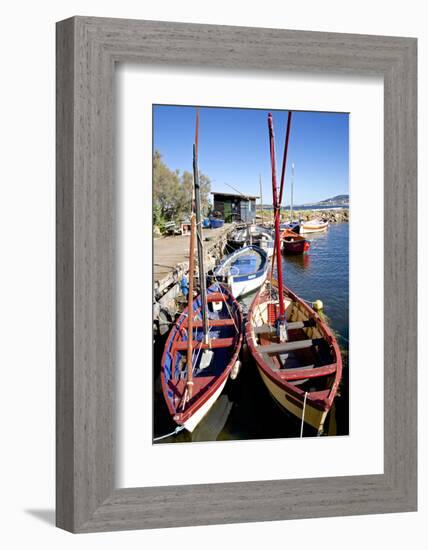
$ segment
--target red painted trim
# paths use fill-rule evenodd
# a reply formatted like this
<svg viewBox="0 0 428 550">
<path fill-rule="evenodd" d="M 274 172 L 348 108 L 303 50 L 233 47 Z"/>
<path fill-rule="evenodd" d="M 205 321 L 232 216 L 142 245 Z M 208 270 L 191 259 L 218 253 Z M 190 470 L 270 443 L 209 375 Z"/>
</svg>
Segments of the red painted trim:
<svg viewBox="0 0 428 550">
<path fill-rule="evenodd" d="M 193 348 L 210 349 L 216 349 L 220 348 L 231 347 L 235 339 L 233 336 L 229 338 L 219 338 L 211 340 L 208 344 L 197 340 L 193 340 L 192 344 Z M 172 347 L 172 351 L 182 351 L 187 350 L 188 344 L 187 340 L 185 341 L 177 341 L 173 343 Z"/>
<path fill-rule="evenodd" d="M 207 295 L 207 302 L 217 302 L 226 301 L 226 295 L 223 294 L 219 292 L 217 293 L 211 293 Z"/>
<path fill-rule="evenodd" d="M 209 327 L 226 326 L 233 326 L 236 322 L 232 319 L 217 319 L 215 320 L 209 320 Z M 194 320 L 193 323 L 193 328 L 198 328 L 202 327 L 202 321 L 200 320 Z M 188 321 L 184 321 L 182 325 L 181 324 L 181 328 L 188 328 Z"/>
<path fill-rule="evenodd" d="M 292 381 L 296 380 L 316 378 L 330 375 L 336 373 L 336 363 L 320 367 L 316 367 L 311 369 L 303 369 L 294 370 L 290 372 L 286 370 L 282 371 L 278 373 L 281 380 Z"/>
<path fill-rule="evenodd" d="M 313 309 L 289 289 L 284 286 L 284 294 L 294 301 L 299 303 L 307 313 L 308 317 L 315 321 L 319 330 L 323 333 L 324 337 L 332 347 L 335 359 L 335 362 L 330 365 L 321 367 L 332 373 L 327 372 L 326 376 L 335 374 L 335 378 L 325 397 L 320 398 L 320 392 L 314 392 L 313 396 L 309 392 L 307 398 L 311 403 L 311 405 L 321 410 L 328 411 L 331 407 L 336 396 L 342 375 L 342 359 L 339 346 L 329 327 Z M 264 290 L 267 284 L 264 284 L 254 299 L 249 311 L 245 331 L 246 340 L 249 348 L 257 364 L 266 376 L 281 389 L 285 390 L 295 396 L 298 400 L 303 401 L 305 392 L 299 388 L 283 378 L 283 372 L 273 372 L 263 359 L 261 355 L 257 350 L 253 337 L 252 319 L 254 314 L 255 309 L 262 300 Z"/>
<path fill-rule="evenodd" d="M 169 412 L 174 422 L 180 425 L 183 424 L 204 405 L 217 390 L 229 375 L 232 368 L 236 362 L 241 349 L 243 338 L 243 321 L 242 312 L 236 300 L 222 284 L 222 293 L 213 293 L 208 295 L 208 298 L 214 297 L 214 299 L 208 301 L 225 301 L 229 296 L 236 307 L 236 315 L 234 319 L 238 329 L 238 332 L 232 340 L 230 345 L 234 348 L 234 352 L 229 362 L 222 373 L 217 378 L 211 377 L 196 377 L 193 379 L 195 392 L 192 398 L 185 408 L 184 412 L 179 412 L 174 408 L 167 395 L 168 389 L 163 370 L 163 366 L 166 360 L 166 350 L 173 333 L 172 329 L 169 335 L 164 350 L 161 361 L 161 383 L 165 401 Z M 175 324 L 187 322 L 183 317 L 187 318 L 188 308 L 186 307 Z M 176 391 L 181 391 L 177 385 L 172 384 Z M 185 389 L 185 385 L 183 380 L 181 397 Z M 177 331 L 176 338 L 179 338 L 181 333 Z M 175 356 L 176 351 L 173 350 L 171 345 L 171 350 Z M 173 357 L 173 366 L 175 363 L 175 357 Z M 176 421 L 173 417 L 177 417 Z"/>
</svg>

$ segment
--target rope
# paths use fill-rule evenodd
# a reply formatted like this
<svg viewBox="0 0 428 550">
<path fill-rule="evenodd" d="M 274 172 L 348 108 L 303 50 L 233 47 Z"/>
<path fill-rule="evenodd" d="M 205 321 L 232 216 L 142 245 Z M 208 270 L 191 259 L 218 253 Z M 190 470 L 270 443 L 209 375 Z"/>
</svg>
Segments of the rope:
<svg viewBox="0 0 428 550">
<path fill-rule="evenodd" d="M 233 322 L 236 332 L 239 333 L 239 332 L 238 328 L 236 324 L 233 316 L 231 310 L 230 310 L 226 299 L 223 300 L 227 308 L 229 315 Z M 215 275 L 214 274 L 214 278 L 217 284 L 221 294 L 223 298 L 226 298 L 225 297 L 221 288 L 221 284 L 218 281 Z"/>
<path fill-rule="evenodd" d="M 202 350 L 202 347 L 203 341 L 201 340 L 198 346 L 197 350 L 193 351 L 196 355 L 196 351 L 197 351 L 197 355 L 193 364 L 192 365 L 192 372 L 194 372 L 194 370 L 196 367 L 196 365 Z M 213 327 L 209 327 L 207 334 L 207 338 L 208 337 L 210 332 Z M 193 362 L 193 359 L 192 360 Z"/>
<path fill-rule="evenodd" d="M 167 438 L 177 434 L 186 428 L 183 427 L 185 426 L 177 426 L 175 430 L 172 432 L 156 438 L 153 438 L 153 441 L 159 441 Z"/>
<path fill-rule="evenodd" d="M 306 402 L 308 392 L 306 391 L 305 393 L 303 406 L 302 417 L 300 433 L 300 438 L 304 437 L 303 436 L 303 430 L 305 414 Z"/>
</svg>

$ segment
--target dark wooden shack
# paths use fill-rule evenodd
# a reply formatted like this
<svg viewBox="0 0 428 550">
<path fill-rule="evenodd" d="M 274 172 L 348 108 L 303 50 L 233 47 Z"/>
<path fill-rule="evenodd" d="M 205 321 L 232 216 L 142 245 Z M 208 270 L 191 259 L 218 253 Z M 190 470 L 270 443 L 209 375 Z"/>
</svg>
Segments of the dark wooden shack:
<svg viewBox="0 0 428 550">
<path fill-rule="evenodd" d="M 257 196 L 236 194 L 220 192 L 212 192 L 213 198 L 213 212 L 219 212 L 226 223 L 237 222 L 241 222 L 254 223 L 256 216 L 256 204 Z"/>
</svg>

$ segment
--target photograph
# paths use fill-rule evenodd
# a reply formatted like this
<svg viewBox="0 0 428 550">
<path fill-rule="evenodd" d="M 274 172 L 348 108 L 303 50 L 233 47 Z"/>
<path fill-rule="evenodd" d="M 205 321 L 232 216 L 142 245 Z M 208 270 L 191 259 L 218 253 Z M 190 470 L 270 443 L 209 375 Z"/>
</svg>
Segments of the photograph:
<svg viewBox="0 0 428 550">
<path fill-rule="evenodd" d="M 153 443 L 158 444 L 349 435 L 349 227 L 350 223 L 349 160 L 349 113 L 190 105 L 152 105 L 153 153 L 152 179 L 153 252 Z"/>
</svg>

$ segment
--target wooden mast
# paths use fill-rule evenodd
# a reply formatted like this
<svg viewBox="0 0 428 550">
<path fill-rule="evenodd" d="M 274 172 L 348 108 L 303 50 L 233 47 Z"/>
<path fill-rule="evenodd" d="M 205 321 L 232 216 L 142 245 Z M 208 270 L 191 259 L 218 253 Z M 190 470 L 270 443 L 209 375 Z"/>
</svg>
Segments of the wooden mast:
<svg viewBox="0 0 428 550">
<path fill-rule="evenodd" d="M 195 242 L 195 232 L 196 228 L 195 223 L 195 217 L 193 207 L 193 192 L 192 195 L 191 227 L 190 240 L 189 269 L 188 310 L 188 328 L 187 332 L 188 336 L 187 359 L 187 385 L 188 399 L 192 398 L 193 382 L 193 320 L 194 316 L 193 305 L 194 283 L 194 263 L 195 258 L 194 254 Z"/>
<path fill-rule="evenodd" d="M 275 138 L 274 134 L 272 114 L 268 113 L 268 125 L 269 131 L 270 151 L 272 175 L 272 191 L 274 212 L 275 234 L 275 249 L 277 262 L 278 300 L 279 304 L 278 327 L 278 333 L 281 342 L 286 338 L 285 313 L 283 290 L 283 281 L 282 264 L 280 240 L 280 207 L 283 193 L 286 164 L 291 123 L 291 112 L 288 113 L 286 139 L 284 149 L 283 161 L 281 179 L 281 186 L 278 194 L 276 169 L 275 146 L 274 142 Z"/>
<path fill-rule="evenodd" d="M 289 110 L 287 120 L 287 126 L 285 142 L 284 148 L 282 168 L 281 179 L 280 189 L 279 202 L 279 206 L 281 205 L 282 201 L 284 186 L 285 173 L 286 169 L 286 165 L 288 150 L 289 141 L 291 125 L 292 112 Z"/>
<path fill-rule="evenodd" d="M 273 199 L 274 219 L 275 241 L 275 250 L 277 258 L 278 286 L 279 294 L 278 298 L 279 304 L 279 318 L 280 322 L 284 318 L 285 314 L 283 295 L 282 278 L 281 245 L 280 247 L 280 223 L 279 216 L 280 212 L 277 191 L 277 184 L 276 167 L 274 135 L 273 122 L 271 112 L 268 115 L 269 140 L 270 144 L 271 169 L 272 173 L 272 193 Z"/>
<path fill-rule="evenodd" d="M 195 198 L 196 220 L 196 228 L 198 259 L 198 264 L 200 291 L 203 332 L 204 336 L 204 342 L 208 343 L 209 339 L 208 318 L 207 311 L 206 280 L 204 266 L 204 255 L 202 234 L 201 206 L 199 172 L 198 165 L 198 147 L 199 125 L 199 110 L 196 111 L 196 124 L 195 143 L 193 147 L 193 166 L 194 184 Z"/>
<path fill-rule="evenodd" d="M 293 222 L 293 205 L 294 185 L 294 170 L 295 166 L 294 163 L 292 163 L 291 168 L 291 191 L 290 210 L 290 222 Z"/>
<path fill-rule="evenodd" d="M 191 225 L 190 240 L 189 263 L 189 277 L 188 300 L 188 327 L 187 332 L 188 336 L 187 357 L 187 384 L 186 388 L 187 392 L 187 399 L 191 399 L 193 387 L 193 328 L 194 312 L 193 308 L 194 288 L 195 254 L 195 239 L 196 233 L 195 208 L 195 186 L 192 190 L 191 211 L 190 217 Z M 197 153 L 199 122 L 198 110 L 197 110 L 195 137 L 195 142 L 193 150 L 193 158 L 195 164 L 195 148 Z"/>
</svg>

